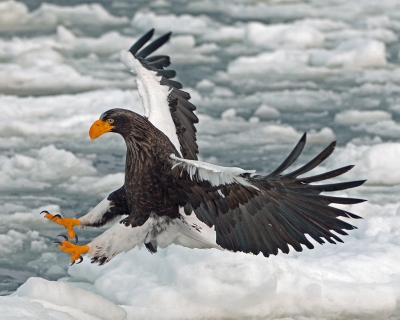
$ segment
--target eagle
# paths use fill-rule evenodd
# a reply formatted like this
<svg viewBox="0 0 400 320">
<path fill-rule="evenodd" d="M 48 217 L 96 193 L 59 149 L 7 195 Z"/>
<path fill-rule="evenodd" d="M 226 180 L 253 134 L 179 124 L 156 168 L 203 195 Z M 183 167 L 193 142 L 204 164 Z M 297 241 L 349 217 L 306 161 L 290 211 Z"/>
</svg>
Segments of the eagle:
<svg viewBox="0 0 400 320">
<path fill-rule="evenodd" d="M 129 110 L 116 108 L 104 112 L 90 127 L 89 136 L 93 140 L 107 133 L 118 133 L 126 142 L 125 185 L 110 194 L 88 213 L 79 218 L 69 218 L 43 211 L 46 218 L 66 228 L 67 234 L 62 241 L 56 241 L 59 249 L 71 255 L 71 264 L 82 262 L 82 255 L 86 254 L 95 263 L 102 265 L 108 262 L 119 253 L 144 245 L 151 253 L 156 253 L 158 248 L 164 248 L 172 244 L 201 249 L 211 248 L 269 256 L 289 252 L 290 247 L 297 251 L 303 251 L 303 246 L 313 250 L 311 239 L 320 244 L 343 242 L 338 235 L 347 235 L 346 231 L 356 228 L 339 217 L 359 219 L 360 217 L 330 204 L 356 204 L 366 200 L 326 195 L 325 193 L 357 187 L 363 184 L 365 180 L 334 183 L 323 183 L 328 179 L 342 175 L 351 169 L 351 165 L 317 175 L 302 176 L 322 163 L 334 151 L 336 142 L 332 142 L 309 162 L 288 173 L 284 173 L 300 155 L 306 143 L 306 134 L 304 134 L 286 159 L 272 172 L 267 175 L 259 175 L 253 170 L 247 170 L 235 167 L 225 167 L 199 161 L 195 124 L 199 121 L 194 112 L 196 108 L 190 101 L 190 95 L 183 91 L 180 83 L 171 79 L 176 75 L 175 71 L 165 69 L 171 63 L 168 55 L 151 55 L 170 39 L 171 33 L 167 33 L 145 46 L 153 36 L 154 28 L 144 35 L 127 51 L 121 51 L 120 59 L 137 77 L 137 87 L 143 103 L 144 116 Z M 74 226 L 100 227 L 116 219 L 120 220 L 86 245 L 79 245 Z"/>
</svg>

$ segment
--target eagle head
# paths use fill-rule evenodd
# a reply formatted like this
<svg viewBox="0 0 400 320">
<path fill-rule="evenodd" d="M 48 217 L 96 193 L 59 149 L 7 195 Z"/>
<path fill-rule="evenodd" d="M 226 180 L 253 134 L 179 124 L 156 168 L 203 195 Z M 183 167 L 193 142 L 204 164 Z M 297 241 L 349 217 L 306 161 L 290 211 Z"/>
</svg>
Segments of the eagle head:
<svg viewBox="0 0 400 320">
<path fill-rule="evenodd" d="M 89 133 L 90 138 L 93 140 L 104 134 L 108 132 L 113 132 L 121 134 L 124 137 L 134 132 L 138 125 L 143 122 L 143 117 L 129 110 L 123 109 L 112 109 L 103 113 L 98 120 L 95 121 L 90 128 Z"/>
</svg>

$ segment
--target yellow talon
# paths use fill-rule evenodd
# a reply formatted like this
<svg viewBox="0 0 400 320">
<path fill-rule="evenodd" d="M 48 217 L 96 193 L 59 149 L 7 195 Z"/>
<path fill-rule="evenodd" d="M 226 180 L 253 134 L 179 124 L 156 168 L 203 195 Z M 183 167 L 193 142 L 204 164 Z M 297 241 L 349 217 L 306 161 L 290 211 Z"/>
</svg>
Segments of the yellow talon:
<svg viewBox="0 0 400 320">
<path fill-rule="evenodd" d="M 76 235 L 73 229 L 73 227 L 81 224 L 80 220 L 75 218 L 62 218 L 61 216 L 57 215 L 53 215 L 47 211 L 41 211 L 45 213 L 45 218 L 49 219 L 51 221 L 63 226 L 67 229 L 68 236 L 70 239 L 75 238 L 76 238 Z"/>
<path fill-rule="evenodd" d="M 80 260 L 79 264 L 81 262 L 83 258 L 80 256 L 83 254 L 87 252 L 88 252 L 89 248 L 86 244 L 82 246 L 76 245 L 67 240 L 62 240 L 60 244 L 57 247 L 64 252 L 67 253 L 71 254 L 71 258 L 70 261 L 72 266 L 74 264 L 76 260 L 80 259 Z"/>
</svg>

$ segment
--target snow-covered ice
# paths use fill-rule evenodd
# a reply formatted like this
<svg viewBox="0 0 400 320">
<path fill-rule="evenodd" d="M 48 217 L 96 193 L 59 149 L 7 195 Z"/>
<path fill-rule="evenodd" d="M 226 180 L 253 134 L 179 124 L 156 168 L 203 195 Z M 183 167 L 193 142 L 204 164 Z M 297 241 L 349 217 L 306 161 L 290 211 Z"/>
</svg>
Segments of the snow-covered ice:
<svg viewBox="0 0 400 320">
<path fill-rule="evenodd" d="M 72 1 L 61 5 L 59 1 L 24 1 L 9 0 L 0 2 L 0 293 L 0 319 L 275 319 L 317 320 L 330 319 L 400 319 L 400 313 L 400 131 L 400 6 L 393 0 L 262 1 L 170 0 L 133 1 Z M 345 208 L 364 219 L 351 221 L 358 229 L 350 231 L 343 244 L 316 246 L 314 250 L 277 255 L 269 258 L 214 250 L 192 250 L 172 245 L 151 256 L 144 248 L 122 253 L 104 266 L 93 265 L 85 258 L 82 264 L 68 267 L 69 257 L 58 250 L 52 242 L 63 230 L 38 215 L 42 210 L 73 217 L 84 215 L 109 193 L 123 185 L 125 144 L 118 135 L 108 135 L 93 143 L 88 136 L 89 126 L 106 110 L 117 107 L 142 113 L 141 102 L 133 77 L 119 61 L 118 54 L 150 28 L 155 28 L 157 36 L 173 30 L 171 41 L 156 53 L 170 55 L 178 80 L 191 95 L 200 121 L 197 126 L 201 160 L 218 165 L 254 169 L 263 174 L 270 172 L 286 157 L 303 133 L 307 132 L 307 146 L 293 168 L 299 167 L 334 140 L 339 141 L 333 155 L 313 171 L 319 173 L 350 164 L 356 165 L 352 170 L 334 181 L 368 179 L 362 187 L 341 192 L 339 196 L 364 198 L 369 201 Z M 102 232 L 103 228 L 77 230 L 81 243 L 86 243 Z"/>
<path fill-rule="evenodd" d="M 58 319 L 90 319 L 121 320 L 126 318 L 126 313 L 123 308 L 118 306 L 109 300 L 97 294 L 70 285 L 64 282 L 55 282 L 49 281 L 39 278 L 29 278 L 12 296 L 11 301 L 16 305 L 20 304 L 24 305 L 27 304 L 27 308 L 21 308 L 14 305 L 10 306 L 8 311 L 10 315 L 17 317 L 23 315 L 26 319 L 28 315 L 31 318 L 47 316 L 52 316 Z M 25 315 L 23 311 L 26 311 Z"/>
</svg>

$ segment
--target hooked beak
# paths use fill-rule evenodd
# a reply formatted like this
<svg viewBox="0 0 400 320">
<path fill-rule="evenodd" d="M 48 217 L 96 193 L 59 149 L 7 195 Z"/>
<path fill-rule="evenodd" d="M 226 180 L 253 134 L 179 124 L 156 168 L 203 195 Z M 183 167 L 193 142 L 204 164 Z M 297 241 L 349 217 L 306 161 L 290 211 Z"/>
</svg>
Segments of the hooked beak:
<svg viewBox="0 0 400 320">
<path fill-rule="evenodd" d="M 98 120 L 94 122 L 90 128 L 89 133 L 90 138 L 93 140 L 106 133 L 111 131 L 114 127 L 108 121 Z"/>
</svg>

